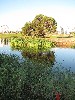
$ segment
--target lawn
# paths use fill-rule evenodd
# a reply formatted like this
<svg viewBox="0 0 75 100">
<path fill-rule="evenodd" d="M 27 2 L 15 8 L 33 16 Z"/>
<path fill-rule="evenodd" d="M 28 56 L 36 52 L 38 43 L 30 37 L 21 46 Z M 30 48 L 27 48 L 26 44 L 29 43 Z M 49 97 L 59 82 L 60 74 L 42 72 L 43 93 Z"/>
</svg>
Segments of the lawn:
<svg viewBox="0 0 75 100">
<path fill-rule="evenodd" d="M 6 38 L 17 37 L 22 37 L 22 34 L 20 33 L 16 34 L 12 33 L 13 34 L 0 34 L 0 38 Z"/>
</svg>

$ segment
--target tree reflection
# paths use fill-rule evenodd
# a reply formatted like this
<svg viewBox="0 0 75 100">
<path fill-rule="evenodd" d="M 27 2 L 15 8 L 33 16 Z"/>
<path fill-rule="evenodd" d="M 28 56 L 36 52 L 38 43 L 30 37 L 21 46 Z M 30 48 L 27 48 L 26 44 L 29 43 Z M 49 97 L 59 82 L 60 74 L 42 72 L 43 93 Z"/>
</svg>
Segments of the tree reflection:
<svg viewBox="0 0 75 100">
<path fill-rule="evenodd" d="M 34 61 L 38 61 L 38 63 L 40 62 L 43 63 L 41 62 L 48 63 L 46 62 L 53 64 L 55 60 L 54 52 L 53 51 L 45 52 L 32 53 L 24 51 L 22 51 L 22 56 L 25 58 L 29 58 L 29 59 Z"/>
<path fill-rule="evenodd" d="M 0 45 L 4 45 L 2 46 L 7 45 L 9 44 L 9 39 L 7 38 L 0 38 Z"/>
</svg>

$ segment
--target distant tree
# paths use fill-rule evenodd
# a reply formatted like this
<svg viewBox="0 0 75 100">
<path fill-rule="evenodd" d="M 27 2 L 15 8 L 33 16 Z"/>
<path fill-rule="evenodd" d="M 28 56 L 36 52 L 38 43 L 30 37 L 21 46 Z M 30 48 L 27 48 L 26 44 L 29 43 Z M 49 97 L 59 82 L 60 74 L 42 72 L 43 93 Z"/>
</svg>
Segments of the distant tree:
<svg viewBox="0 0 75 100">
<path fill-rule="evenodd" d="M 30 36 L 28 35 L 34 36 L 38 36 L 39 38 L 39 36 L 43 37 L 47 34 L 53 33 L 56 32 L 57 24 L 57 23 L 54 18 L 45 16 L 41 14 L 40 14 L 36 16 L 32 22 L 27 22 L 22 29 L 22 33 L 25 35 L 26 35 Z"/>
<path fill-rule="evenodd" d="M 25 27 L 22 27 L 22 33 L 26 35 L 31 35 L 32 27 L 31 22 L 25 22 L 27 23 L 23 26 Z"/>
</svg>

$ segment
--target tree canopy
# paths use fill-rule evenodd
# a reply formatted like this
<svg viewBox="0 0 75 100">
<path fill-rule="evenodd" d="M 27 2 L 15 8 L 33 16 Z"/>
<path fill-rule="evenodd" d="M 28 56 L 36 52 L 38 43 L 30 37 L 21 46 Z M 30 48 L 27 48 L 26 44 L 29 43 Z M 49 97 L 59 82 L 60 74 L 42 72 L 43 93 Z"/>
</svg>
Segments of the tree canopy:
<svg viewBox="0 0 75 100">
<path fill-rule="evenodd" d="M 45 16 L 41 14 L 37 15 L 36 16 L 32 22 L 25 22 L 27 23 L 23 26 L 25 27 L 22 27 L 22 33 L 25 35 L 32 36 L 43 37 L 47 34 L 48 34 L 56 32 L 57 27 L 57 23 L 54 18 Z"/>
</svg>

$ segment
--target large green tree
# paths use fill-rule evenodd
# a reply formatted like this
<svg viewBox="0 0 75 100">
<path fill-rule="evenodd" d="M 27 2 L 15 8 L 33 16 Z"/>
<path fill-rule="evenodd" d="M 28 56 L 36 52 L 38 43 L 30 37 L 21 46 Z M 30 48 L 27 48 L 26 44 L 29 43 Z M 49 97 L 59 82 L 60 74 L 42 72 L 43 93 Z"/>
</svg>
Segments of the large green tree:
<svg viewBox="0 0 75 100">
<path fill-rule="evenodd" d="M 32 22 L 27 22 L 22 29 L 22 33 L 25 35 L 26 35 L 30 36 L 28 35 L 34 36 L 38 36 L 39 38 L 39 36 L 43 37 L 47 34 L 54 33 L 55 32 L 57 27 L 57 23 L 54 18 L 45 16 L 41 14 L 40 14 L 36 16 Z"/>
</svg>

